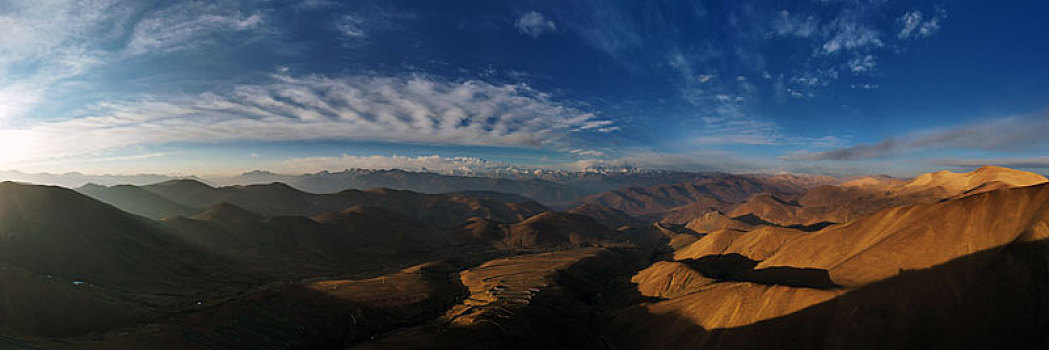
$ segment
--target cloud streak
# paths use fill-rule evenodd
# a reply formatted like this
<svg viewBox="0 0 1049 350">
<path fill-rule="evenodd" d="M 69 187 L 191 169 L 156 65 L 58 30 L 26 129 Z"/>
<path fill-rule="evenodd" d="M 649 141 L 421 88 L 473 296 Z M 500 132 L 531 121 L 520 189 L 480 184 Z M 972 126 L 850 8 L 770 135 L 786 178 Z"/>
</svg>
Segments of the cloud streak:
<svg viewBox="0 0 1049 350">
<path fill-rule="evenodd" d="M 566 103 L 556 101 L 552 96 L 523 85 L 497 85 L 475 80 L 456 82 L 420 75 L 398 77 L 356 76 L 333 78 L 318 76 L 294 77 L 276 74 L 272 83 L 237 86 L 229 91 L 170 97 L 149 97 L 137 100 L 103 103 L 84 113 L 88 116 L 34 125 L 25 130 L 37 140 L 49 140 L 35 144 L 37 156 L 60 157 L 137 145 L 177 143 L 212 143 L 242 141 L 280 141 L 329 140 L 521 147 L 565 147 L 573 145 L 570 135 L 584 133 L 608 133 L 617 129 L 614 123 Z"/>
<path fill-rule="evenodd" d="M 216 36 L 223 36 L 256 29 L 262 25 L 264 19 L 260 13 L 245 14 L 212 3 L 190 2 L 176 5 L 150 13 L 136 24 L 131 33 L 131 38 L 124 51 L 125 55 L 137 55 L 149 53 L 166 53 L 194 48 L 214 42 Z"/>
<path fill-rule="evenodd" d="M 1049 134 L 1049 114 L 1043 113 L 1029 116 L 1003 118 L 973 123 L 952 128 L 928 130 L 894 138 L 889 138 L 875 144 L 864 144 L 822 152 L 797 153 L 783 157 L 788 160 L 815 161 L 845 161 L 889 158 L 904 153 L 925 151 L 935 149 L 961 149 L 997 151 L 1020 151 L 1049 146 L 1049 138 L 1044 137 Z"/>
<path fill-rule="evenodd" d="M 902 40 L 906 40 L 914 38 L 926 38 L 938 32 L 940 28 L 940 21 L 946 17 L 942 12 L 928 19 L 924 19 L 921 11 L 914 10 L 906 13 L 897 19 L 901 30 L 897 33 L 897 37 Z"/>
<path fill-rule="evenodd" d="M 618 157 L 607 159 L 583 159 L 557 166 L 562 169 L 573 170 L 600 169 L 653 169 L 683 171 L 725 171 L 729 172 L 744 171 L 750 171 L 769 168 L 767 164 L 742 159 L 738 154 L 722 151 L 698 151 L 682 153 L 671 153 L 648 151 L 635 151 L 626 153 Z"/>
<path fill-rule="evenodd" d="M 466 174 L 499 168 L 511 167 L 508 163 L 491 161 L 475 157 L 443 157 L 438 155 L 420 156 L 415 157 L 394 155 L 390 156 L 382 156 L 378 155 L 368 156 L 343 155 L 338 157 L 311 157 L 291 159 L 281 162 L 279 166 L 280 171 L 295 172 L 340 171 L 347 169 L 397 169 L 415 171 L 428 171 L 449 174 Z"/>
<path fill-rule="evenodd" d="M 76 1 L 69 0 L 41 1 L 11 0 L 0 7 L 0 27 L 5 32 L 0 37 L 0 127 L 4 127 L 5 121 L 23 116 L 45 101 L 61 84 L 71 82 L 98 68 L 118 63 L 128 58 L 153 53 L 162 54 L 203 47 L 229 39 L 234 35 L 255 31 L 263 27 L 264 19 L 260 13 L 242 13 L 234 9 L 236 4 L 226 1 L 210 2 L 184 2 L 153 10 L 143 10 L 141 5 L 115 0 L 98 0 Z"/>
<path fill-rule="evenodd" d="M 1041 157 L 1018 158 L 990 159 L 966 160 L 950 159 L 933 161 L 933 164 L 943 166 L 950 166 L 960 168 L 966 168 L 977 167 L 985 165 L 994 165 L 1012 168 L 1029 169 L 1049 169 L 1049 156 L 1039 156 Z"/>
<path fill-rule="evenodd" d="M 107 58 L 110 54 L 99 48 L 99 44 L 113 41 L 120 34 L 122 19 L 128 13 L 114 1 L 58 1 L 48 2 L 16 0 L 4 3 L 0 10 L 0 28 L 4 28 L 0 40 L 0 128 L 5 120 L 19 116 L 41 103 L 50 87 L 62 80 L 78 76 Z"/>
<path fill-rule="evenodd" d="M 537 38 L 542 34 L 556 31 L 557 28 L 554 22 L 545 18 L 541 13 L 533 11 L 524 14 L 515 22 L 515 26 L 520 32 L 533 38 Z"/>
</svg>

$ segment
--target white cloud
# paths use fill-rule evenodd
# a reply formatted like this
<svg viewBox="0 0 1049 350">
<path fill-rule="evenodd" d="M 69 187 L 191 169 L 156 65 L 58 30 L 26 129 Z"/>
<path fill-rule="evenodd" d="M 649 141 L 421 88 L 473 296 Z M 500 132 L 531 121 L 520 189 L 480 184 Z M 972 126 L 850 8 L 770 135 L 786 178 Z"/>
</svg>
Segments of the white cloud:
<svg viewBox="0 0 1049 350">
<path fill-rule="evenodd" d="M 906 13 L 897 19 L 901 28 L 897 35 L 898 39 L 905 40 L 912 38 L 926 38 L 938 32 L 940 28 L 940 21 L 946 17 L 942 12 L 924 21 L 923 14 L 919 11 L 915 10 Z"/>
<path fill-rule="evenodd" d="M 545 33 L 556 31 L 556 26 L 554 22 L 545 18 L 541 13 L 533 11 L 525 14 L 518 18 L 514 26 L 523 34 L 536 38 Z"/>
<path fill-rule="evenodd" d="M 738 155 L 730 152 L 720 151 L 701 151 L 682 153 L 670 153 L 650 151 L 634 151 L 612 159 L 602 159 L 598 158 L 584 159 L 557 166 L 562 169 L 579 171 L 590 169 L 652 169 L 686 171 L 745 171 L 765 168 L 766 166 L 758 163 L 746 160 Z"/>
<path fill-rule="evenodd" d="M 869 72 L 875 69 L 877 65 L 876 58 L 872 55 L 862 55 L 864 56 L 859 56 L 852 59 L 846 64 L 853 73 L 862 73 Z"/>
<path fill-rule="evenodd" d="M 845 15 L 834 20 L 831 25 L 827 28 L 832 35 L 829 40 L 823 43 L 820 53 L 825 54 L 833 54 L 843 50 L 857 50 L 880 47 L 884 45 L 879 31 L 865 24 L 855 21 Z"/>
<path fill-rule="evenodd" d="M 24 114 L 43 101 L 51 85 L 80 75 L 107 58 L 107 53 L 99 48 L 100 44 L 110 43 L 119 37 L 124 18 L 128 16 L 128 12 L 115 1 L 100 0 L 92 1 L 59 1 L 11 0 L 0 5 L 0 49 L 0 127 L 4 127 L 4 121 Z"/>
<path fill-rule="evenodd" d="M 163 53 L 198 47 L 207 42 L 216 34 L 246 31 L 258 28 L 264 20 L 259 13 L 245 14 L 212 3 L 198 2 L 186 2 L 150 13 L 137 23 L 132 31 L 130 40 L 124 54 L 135 55 L 158 52 Z"/>
<path fill-rule="evenodd" d="M 931 162 L 936 165 L 947 166 L 951 166 L 961 168 L 973 168 L 985 165 L 995 165 L 1012 168 L 1029 169 L 1049 169 L 1049 156 L 1036 156 L 1038 157 L 1018 158 L 982 159 L 944 159 Z"/>
<path fill-rule="evenodd" d="M 523 85 L 495 85 L 480 81 L 453 82 L 425 76 L 390 77 L 362 76 L 331 78 L 320 76 L 292 77 L 278 74 L 273 83 L 238 86 L 228 91 L 185 96 L 151 97 L 138 100 L 104 103 L 86 112 L 89 116 L 35 124 L 26 130 L 36 137 L 53 141 L 36 148 L 37 157 L 62 157 L 138 145 L 192 142 L 335 140 L 526 147 L 559 147 L 573 143 L 569 135 L 576 133 L 600 133 L 614 131 L 617 127 L 610 121 L 553 99 L 549 95 Z"/>
<path fill-rule="evenodd" d="M 703 118 L 705 125 L 700 135 L 694 139 L 695 144 L 704 145 L 735 144 L 760 145 L 769 145 L 776 144 L 780 137 L 779 127 L 773 122 L 752 117 L 738 116 L 730 118 L 721 118 L 713 117 Z"/>
<path fill-rule="evenodd" d="M 817 19 L 813 16 L 807 16 L 795 15 L 783 9 L 773 21 L 773 28 L 776 35 L 783 36 L 792 36 L 800 38 L 808 38 L 815 34 L 819 27 Z"/>
<path fill-rule="evenodd" d="M 896 20 L 900 23 L 902 27 L 897 36 L 899 39 L 908 39 L 916 29 L 920 27 L 923 17 L 922 12 L 915 10 L 917 11 L 911 11 L 906 13 Z"/>
<path fill-rule="evenodd" d="M 809 87 L 826 86 L 838 79 L 839 75 L 837 69 L 833 68 L 827 69 L 816 69 L 805 72 L 798 76 L 793 77 L 790 79 L 790 83 L 795 86 Z"/>
<path fill-rule="evenodd" d="M 443 157 L 438 155 L 420 156 L 415 157 L 394 155 L 390 156 L 382 156 L 378 155 L 368 156 L 343 155 L 338 157 L 313 157 L 290 159 L 280 163 L 277 170 L 292 173 L 328 171 L 339 171 L 347 169 L 399 169 L 413 171 L 429 171 L 441 173 L 472 173 L 492 169 L 510 167 L 507 163 L 491 161 L 475 157 Z"/>
<path fill-rule="evenodd" d="M 726 111 L 722 113 L 733 117 L 711 117 L 703 118 L 705 125 L 697 137 L 692 140 L 695 144 L 703 146 L 716 145 L 785 145 L 804 146 L 818 148 L 839 147 L 843 145 L 845 140 L 840 137 L 830 135 L 826 136 L 812 137 L 792 135 L 783 132 L 781 127 L 773 121 L 763 118 L 741 114 L 742 110 Z"/>
<path fill-rule="evenodd" d="M 1016 117 L 996 118 L 950 128 L 923 130 L 898 137 L 888 138 L 878 143 L 857 145 L 823 152 L 808 152 L 789 155 L 783 158 L 790 160 L 832 160 L 836 161 L 890 158 L 900 154 L 909 154 L 921 151 L 936 149 L 1007 151 L 1036 150 L 1049 144 L 1049 139 L 1044 138 L 1049 132 L 1049 115 L 1044 114 Z"/>
<path fill-rule="evenodd" d="M 878 89 L 879 85 L 877 84 L 865 83 L 863 84 L 850 84 L 850 88 L 855 89 L 864 89 L 869 90 Z"/>
<path fill-rule="evenodd" d="M 578 155 L 578 156 L 589 157 L 602 157 L 607 155 L 607 153 L 602 151 L 590 150 L 583 150 L 575 149 L 577 150 L 572 150 L 572 153 Z"/>
<path fill-rule="evenodd" d="M 331 28 L 348 40 L 346 44 L 352 46 L 361 44 L 384 33 L 393 32 L 405 27 L 400 22 L 417 18 L 414 13 L 394 10 L 386 2 L 376 2 L 358 8 L 353 13 L 341 15 L 331 24 Z"/>
<path fill-rule="evenodd" d="M 918 37 L 928 37 L 934 34 L 939 31 L 940 27 L 940 17 L 935 17 L 927 21 L 922 24 L 918 31 Z"/>
<path fill-rule="evenodd" d="M 364 21 L 359 17 L 351 15 L 343 16 L 342 19 L 336 23 L 336 29 L 343 34 L 352 38 L 365 38 L 367 35 L 363 28 Z"/>
<path fill-rule="evenodd" d="M 0 59 L 0 127 L 11 127 L 11 120 L 24 115 L 48 99 L 49 95 L 63 84 L 74 84 L 85 73 L 102 66 L 114 64 L 129 56 L 153 52 L 164 53 L 201 45 L 216 32 L 242 32 L 258 28 L 263 22 L 260 14 L 242 14 L 214 3 L 196 2 L 185 2 L 150 12 L 141 12 L 140 5 L 116 0 L 53 0 L 49 1 L 11 0 L 0 5 Z"/>
</svg>

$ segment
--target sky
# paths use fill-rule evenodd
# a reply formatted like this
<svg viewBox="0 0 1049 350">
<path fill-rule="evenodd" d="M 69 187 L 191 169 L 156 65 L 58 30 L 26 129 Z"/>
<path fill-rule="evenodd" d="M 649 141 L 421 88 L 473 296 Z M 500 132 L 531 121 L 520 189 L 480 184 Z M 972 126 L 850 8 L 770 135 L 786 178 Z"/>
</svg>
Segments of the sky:
<svg viewBox="0 0 1049 350">
<path fill-rule="evenodd" d="M 240 1 L 0 0 L 0 168 L 33 172 L 138 173 L 221 175 L 260 169 L 289 173 L 365 168 L 464 170 L 507 167 L 569 169 L 624 167 L 696 171 L 913 174 L 937 169 L 969 169 L 986 163 L 1047 172 L 1049 162 L 1049 52 L 1046 2 L 927 1 L 835 0 L 755 2 L 725 1 L 500 1 Z"/>
</svg>

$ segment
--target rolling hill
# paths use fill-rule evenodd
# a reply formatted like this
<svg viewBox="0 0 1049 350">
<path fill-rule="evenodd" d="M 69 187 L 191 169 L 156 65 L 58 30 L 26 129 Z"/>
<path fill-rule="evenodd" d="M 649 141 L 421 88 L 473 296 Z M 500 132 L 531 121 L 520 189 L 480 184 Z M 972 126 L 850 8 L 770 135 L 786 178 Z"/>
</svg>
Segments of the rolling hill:
<svg viewBox="0 0 1049 350">
<path fill-rule="evenodd" d="M 480 218 L 475 218 L 450 231 L 449 235 L 469 239 L 499 248 L 512 250 L 559 249 L 584 246 L 590 246 L 625 241 L 628 237 L 608 228 L 589 216 L 572 213 L 560 213 L 548 211 L 533 216 L 519 222 L 510 224 L 501 224 Z"/>
<path fill-rule="evenodd" d="M 742 202 L 752 195 L 762 193 L 769 193 L 785 197 L 801 196 L 808 188 L 821 184 L 838 182 L 835 178 L 792 176 L 770 176 L 715 174 L 693 181 L 682 183 L 657 185 L 648 187 L 626 187 L 585 197 L 580 202 L 599 205 L 620 210 L 633 215 L 645 217 L 663 217 L 670 210 L 684 206 L 693 206 L 689 209 L 677 209 L 692 213 L 710 208 L 724 212 L 728 211 L 730 203 Z M 675 223 L 683 223 L 692 219 L 676 213 L 669 221 Z"/>
<path fill-rule="evenodd" d="M 768 227 L 749 232 L 723 231 L 706 236 L 674 256 L 679 262 L 657 264 L 635 277 L 641 292 L 671 298 L 624 311 L 619 317 L 623 344 L 648 348 L 708 347 L 713 348 L 787 347 L 792 348 L 882 348 L 916 344 L 936 348 L 959 346 L 964 348 L 1012 344 L 1005 347 L 1041 345 L 1043 340 L 1029 337 L 1046 328 L 1044 303 L 1049 297 L 1045 284 L 1049 279 L 1044 253 L 1049 235 L 1049 184 L 994 191 L 942 202 L 885 209 L 863 218 L 810 233 Z M 688 277 L 694 282 L 667 287 L 668 279 Z"/>
<path fill-rule="evenodd" d="M 134 216 L 66 188 L 28 185 L 5 182 L 0 184 L 0 257 L 1 300 L 0 324 L 28 334 L 47 335 L 67 335 L 125 325 L 155 314 L 159 307 L 171 307 L 196 300 L 194 295 L 226 285 L 237 285 L 236 279 L 230 279 L 226 262 L 171 236 L 157 224 L 145 218 Z"/>
<path fill-rule="evenodd" d="M 381 208 L 400 213 L 440 228 L 452 227 L 471 217 L 478 216 L 501 222 L 516 222 L 547 209 L 534 201 L 510 202 L 501 201 L 505 199 L 517 200 L 522 198 L 487 192 L 474 192 L 443 194 L 424 194 L 410 191 L 379 188 L 365 191 L 357 190 L 348 190 L 332 194 L 314 194 L 301 191 L 282 183 L 243 186 L 213 187 L 195 180 L 175 180 L 140 187 L 126 186 L 103 187 L 91 186 L 78 189 L 83 192 L 118 207 L 127 208 L 130 212 L 155 218 L 185 215 L 187 210 L 198 212 L 220 203 L 228 203 L 265 216 L 295 215 L 309 216 L 341 211 L 356 206 L 367 206 Z M 123 195 L 133 191 L 137 196 Z"/>
<path fill-rule="evenodd" d="M 159 340 L 173 349 L 330 348 L 530 348 L 540 336 L 545 348 L 598 349 L 671 348 L 1042 348 L 1049 328 L 1049 184 L 1039 175 L 988 166 L 969 173 L 938 172 L 908 180 L 870 177 L 828 186 L 827 179 L 782 176 L 729 176 L 645 189 L 654 202 L 700 199 L 641 219 L 614 207 L 587 202 L 560 213 L 518 195 L 476 190 L 436 195 L 389 189 L 312 194 L 281 184 L 217 187 L 186 179 L 146 186 L 87 187 L 80 189 L 132 209 L 143 201 L 155 221 L 64 188 L 1 183 L 0 193 L 0 347 L 135 349 Z M 830 218 L 844 219 L 830 226 L 796 224 Z M 162 217 L 161 212 L 176 210 L 184 214 Z"/>
<path fill-rule="evenodd" d="M 813 225 L 817 228 L 826 223 L 843 223 L 868 215 L 885 208 L 937 202 L 1001 189 L 1034 185 L 1049 181 L 1043 176 L 1033 173 L 993 166 L 985 166 L 968 173 L 956 173 L 945 171 L 923 174 L 908 181 L 881 177 L 866 177 L 853 180 L 838 186 L 824 185 L 811 188 L 793 202 L 768 194 L 755 194 L 728 212 L 728 216 L 735 218 L 749 216 L 771 224 L 783 226 L 800 226 Z"/>
</svg>

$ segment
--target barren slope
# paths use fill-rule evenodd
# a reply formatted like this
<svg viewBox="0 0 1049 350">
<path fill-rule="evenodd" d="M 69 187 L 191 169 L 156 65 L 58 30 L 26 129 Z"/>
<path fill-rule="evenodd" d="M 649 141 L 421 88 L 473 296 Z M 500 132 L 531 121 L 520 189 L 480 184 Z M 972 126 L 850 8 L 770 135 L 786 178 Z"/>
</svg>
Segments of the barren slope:
<svg viewBox="0 0 1049 350">
<path fill-rule="evenodd" d="M 681 263 L 661 263 L 634 277 L 642 293 L 673 298 L 622 311 L 613 324 L 620 346 L 651 348 L 840 348 L 963 347 L 1028 347 L 1045 345 L 1044 331 L 1049 328 L 1049 287 L 1049 265 L 1045 259 L 1049 234 L 1049 184 L 988 192 L 945 202 L 886 209 L 870 216 L 813 233 L 779 232 L 765 228 L 752 232 L 723 232 L 710 235 L 678 253 Z M 725 259 L 733 256 L 741 262 L 752 261 L 750 266 L 737 266 L 735 271 L 726 270 Z M 675 288 L 665 287 L 667 280 L 685 278 L 695 282 Z M 690 266 L 702 277 L 720 279 L 723 283 L 710 283 L 683 269 Z"/>
</svg>

